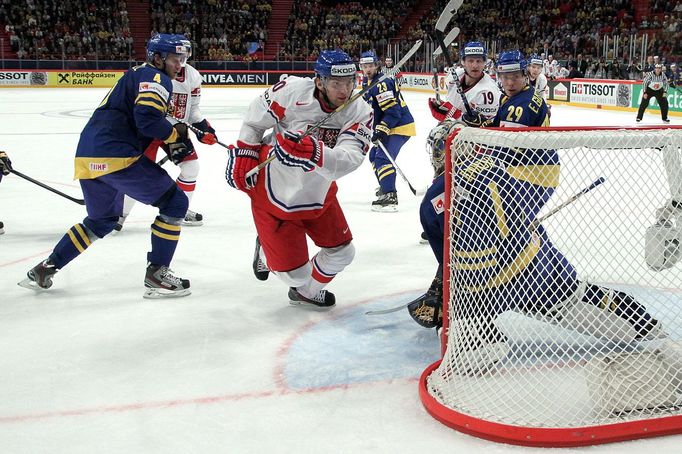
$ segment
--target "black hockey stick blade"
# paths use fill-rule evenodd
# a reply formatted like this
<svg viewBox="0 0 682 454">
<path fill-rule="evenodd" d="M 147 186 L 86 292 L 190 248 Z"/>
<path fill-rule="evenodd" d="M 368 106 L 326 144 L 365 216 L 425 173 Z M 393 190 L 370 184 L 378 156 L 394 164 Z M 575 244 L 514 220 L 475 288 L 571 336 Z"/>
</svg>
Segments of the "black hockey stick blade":
<svg viewBox="0 0 682 454">
<path fill-rule="evenodd" d="M 435 28 L 440 32 L 444 32 L 446 27 L 451 20 L 455 13 L 456 13 L 463 3 L 463 0 L 450 0 L 437 20 Z"/>
<path fill-rule="evenodd" d="M 446 47 L 450 45 L 458 35 L 459 35 L 460 31 L 459 27 L 453 27 L 453 29 L 444 37 L 443 42 Z M 440 45 L 433 51 L 433 56 L 436 57 L 442 54 L 443 50 Z"/>
<path fill-rule="evenodd" d="M 73 197 L 47 185 L 24 174 L 11 168 L 10 172 L 26 180 L 43 188 L 47 190 L 63 197 L 71 201 L 80 205 L 85 205 L 84 199 L 80 199 Z"/>
</svg>

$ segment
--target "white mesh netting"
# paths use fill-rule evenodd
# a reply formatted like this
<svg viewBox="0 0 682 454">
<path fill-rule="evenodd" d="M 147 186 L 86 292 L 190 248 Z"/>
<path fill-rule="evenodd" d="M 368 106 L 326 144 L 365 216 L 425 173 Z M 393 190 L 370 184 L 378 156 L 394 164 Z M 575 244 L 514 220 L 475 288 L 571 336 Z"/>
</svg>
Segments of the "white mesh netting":
<svg viewBox="0 0 682 454">
<path fill-rule="evenodd" d="M 447 311 L 447 346 L 441 365 L 427 378 L 427 392 L 446 408 L 482 420 L 523 427 L 548 428 L 592 426 L 682 414 L 682 266 L 681 253 L 682 221 L 682 193 L 682 129 L 661 129 L 502 131 L 465 128 L 458 133 L 451 147 L 452 171 L 449 213 L 449 273 L 446 277 Z M 544 220 L 545 214 L 596 182 L 593 188 Z"/>
</svg>

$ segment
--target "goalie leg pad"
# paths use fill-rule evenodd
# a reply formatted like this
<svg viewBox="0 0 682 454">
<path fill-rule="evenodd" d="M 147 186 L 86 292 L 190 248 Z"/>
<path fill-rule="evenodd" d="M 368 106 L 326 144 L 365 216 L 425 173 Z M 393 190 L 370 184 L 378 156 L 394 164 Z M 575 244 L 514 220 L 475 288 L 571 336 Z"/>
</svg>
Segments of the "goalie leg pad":
<svg viewBox="0 0 682 454">
<path fill-rule="evenodd" d="M 586 366 L 586 380 L 593 405 L 593 412 L 597 418 L 608 418 L 626 413 L 670 407 L 680 403 L 680 389 L 681 379 L 679 370 L 680 366 L 679 360 L 674 365 L 660 349 L 640 351 L 615 353 L 610 355 L 591 359 Z"/>
</svg>

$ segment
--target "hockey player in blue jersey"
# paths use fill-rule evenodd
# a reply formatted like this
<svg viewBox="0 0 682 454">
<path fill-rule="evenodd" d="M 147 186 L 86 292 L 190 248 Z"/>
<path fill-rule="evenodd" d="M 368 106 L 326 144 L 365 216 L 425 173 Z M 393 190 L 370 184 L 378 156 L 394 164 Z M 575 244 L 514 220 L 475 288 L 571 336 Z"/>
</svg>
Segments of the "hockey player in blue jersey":
<svg viewBox="0 0 682 454">
<path fill-rule="evenodd" d="M 24 287 L 38 289 L 50 289 L 54 274 L 87 249 L 94 241 L 107 235 L 114 229 L 122 209 L 124 194 L 159 209 L 159 213 L 151 227 L 151 251 L 147 255 L 148 264 L 144 281 L 146 290 L 143 296 L 147 298 L 176 297 L 190 295 L 189 281 L 172 275 L 169 266 L 177 245 L 183 220 L 188 209 L 188 199 L 171 178 L 160 166 L 142 155 L 153 139 L 161 139 L 168 145 L 169 155 L 175 162 L 193 151 L 186 126 L 179 124 L 172 125 L 165 119 L 172 93 L 172 80 L 179 72 L 188 54 L 181 35 L 160 34 L 151 38 L 147 45 L 147 62 L 126 72 L 103 99 L 82 131 L 75 156 L 75 178 L 79 180 L 84 196 L 87 214 L 83 221 L 71 227 L 55 247 L 51 255 L 27 272 L 27 279 L 19 283 Z"/>
<path fill-rule="evenodd" d="M 401 94 L 395 78 L 389 77 L 367 92 L 364 97 L 374 110 L 374 133 L 372 139 L 374 143 L 381 142 L 395 161 L 403 145 L 408 141 L 410 137 L 416 135 L 414 120 Z M 380 187 L 377 200 L 372 203 L 372 211 L 397 211 L 398 199 L 395 183 L 396 177 L 396 170 L 381 147 L 376 145 L 370 151 L 369 158 Z M 361 53 L 360 68 L 364 75 L 362 83 L 363 88 L 371 84 L 376 78 L 380 77 L 378 59 L 375 53 L 371 51 Z"/>
</svg>

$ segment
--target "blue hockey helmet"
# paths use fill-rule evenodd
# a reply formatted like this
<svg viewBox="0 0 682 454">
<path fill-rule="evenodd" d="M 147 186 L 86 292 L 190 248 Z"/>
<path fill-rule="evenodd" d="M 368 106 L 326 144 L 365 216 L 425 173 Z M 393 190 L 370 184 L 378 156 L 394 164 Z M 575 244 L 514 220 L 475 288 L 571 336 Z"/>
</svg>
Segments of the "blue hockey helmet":
<svg viewBox="0 0 682 454">
<path fill-rule="evenodd" d="M 538 65 L 543 66 L 543 62 L 544 63 L 542 58 L 536 54 L 531 54 L 531 55 L 528 60 L 528 64 L 530 65 L 534 64 Z"/>
<path fill-rule="evenodd" d="M 478 41 L 471 41 L 466 43 L 460 51 L 460 57 L 463 61 L 463 59 L 468 56 L 480 57 L 485 61 L 487 56 L 487 51 L 485 45 Z"/>
<path fill-rule="evenodd" d="M 153 61 L 154 55 L 159 54 L 164 60 L 168 54 L 175 54 L 180 56 L 183 66 L 191 52 L 191 45 L 189 41 L 184 35 L 174 34 L 155 34 L 147 43 L 147 61 Z"/>
<path fill-rule="evenodd" d="M 508 73 L 520 71 L 525 72 L 527 65 L 527 61 L 522 53 L 517 49 L 512 50 L 508 50 L 500 52 L 497 64 L 497 69 L 498 73 Z"/>
<path fill-rule="evenodd" d="M 371 51 L 364 51 L 366 52 L 362 52 L 360 58 L 359 63 L 362 64 L 373 64 L 377 65 L 379 64 L 379 60 L 375 52 Z"/>
<path fill-rule="evenodd" d="M 323 78 L 336 77 L 354 77 L 357 71 L 355 64 L 349 56 L 348 54 L 340 50 L 336 49 L 337 50 L 323 50 L 320 54 L 316 62 L 314 70 L 316 75 Z"/>
</svg>

